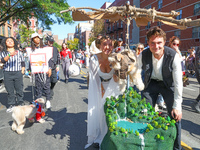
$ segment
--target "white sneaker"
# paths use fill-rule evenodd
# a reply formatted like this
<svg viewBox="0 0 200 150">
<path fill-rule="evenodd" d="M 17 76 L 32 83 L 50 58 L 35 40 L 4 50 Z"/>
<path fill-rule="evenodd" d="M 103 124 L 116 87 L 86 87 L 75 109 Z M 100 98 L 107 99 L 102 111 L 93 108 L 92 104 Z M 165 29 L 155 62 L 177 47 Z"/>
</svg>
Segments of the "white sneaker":
<svg viewBox="0 0 200 150">
<path fill-rule="evenodd" d="M 13 106 L 11 104 L 8 109 L 5 111 L 8 113 L 12 112 L 13 108 Z"/>
<path fill-rule="evenodd" d="M 46 105 L 47 110 L 48 109 L 51 108 L 51 104 L 49 100 L 47 100 Z"/>
<path fill-rule="evenodd" d="M 165 104 L 164 103 L 164 102 L 160 103 L 159 102 L 158 106 L 164 109 L 166 109 L 167 108 Z"/>
</svg>

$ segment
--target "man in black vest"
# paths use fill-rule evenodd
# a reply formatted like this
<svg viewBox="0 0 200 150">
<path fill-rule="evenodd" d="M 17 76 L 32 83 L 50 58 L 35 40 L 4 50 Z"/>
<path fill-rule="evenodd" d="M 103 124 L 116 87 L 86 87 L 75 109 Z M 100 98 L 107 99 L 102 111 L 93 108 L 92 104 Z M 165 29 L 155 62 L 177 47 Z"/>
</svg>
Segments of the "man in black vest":
<svg viewBox="0 0 200 150">
<path fill-rule="evenodd" d="M 46 40 L 48 46 L 53 47 L 53 58 L 52 56 L 51 60 L 53 63 L 54 64 L 52 68 L 52 74 L 50 78 L 51 85 L 50 86 L 50 92 L 51 90 L 50 96 L 51 101 L 53 98 L 54 92 L 53 90 L 57 82 L 57 73 L 59 70 L 60 59 L 60 55 L 58 50 L 57 48 L 53 46 L 54 40 L 53 36 L 51 35 L 47 35 Z M 47 101 L 46 104 L 46 108 L 50 108 L 51 106 L 51 105 L 50 101 Z"/>
<path fill-rule="evenodd" d="M 174 145 L 174 150 L 181 150 L 181 129 L 182 107 L 182 96 L 183 84 L 182 80 L 181 61 L 177 53 L 172 49 L 168 47 L 164 46 L 166 41 L 166 34 L 163 30 L 158 27 L 154 27 L 149 30 L 147 34 L 147 37 L 149 48 L 142 52 L 138 59 L 139 67 L 144 70 L 144 80 L 145 88 L 142 96 L 146 98 L 146 101 L 151 103 L 153 107 L 155 107 L 156 101 L 159 93 L 161 93 L 167 106 L 167 110 L 170 117 L 176 120 L 177 136 Z"/>
</svg>

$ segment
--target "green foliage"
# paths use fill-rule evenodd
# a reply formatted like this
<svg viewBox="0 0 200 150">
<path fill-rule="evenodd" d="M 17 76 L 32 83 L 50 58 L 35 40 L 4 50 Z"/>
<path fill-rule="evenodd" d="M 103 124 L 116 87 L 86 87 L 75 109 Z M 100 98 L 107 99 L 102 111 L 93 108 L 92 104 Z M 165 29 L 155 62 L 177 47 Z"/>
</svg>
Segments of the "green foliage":
<svg viewBox="0 0 200 150">
<path fill-rule="evenodd" d="M 143 118 L 146 119 L 148 117 L 144 115 Z"/>
<path fill-rule="evenodd" d="M 137 117 L 140 119 L 142 119 L 142 116 Z"/>
<path fill-rule="evenodd" d="M 131 113 L 134 114 L 135 112 L 134 108 L 133 110 L 132 108 Z"/>
<path fill-rule="evenodd" d="M 152 125 L 149 129 L 152 131 L 154 129 Z"/>
<path fill-rule="evenodd" d="M 94 23 L 94 26 L 93 26 L 91 31 L 92 33 L 90 37 L 89 38 L 89 42 L 91 43 L 95 40 L 96 40 L 98 34 L 100 34 L 104 35 L 104 33 L 106 33 L 105 27 L 104 24 L 104 20 L 102 19 L 98 20 L 97 19 Z"/>
<path fill-rule="evenodd" d="M 168 130 L 168 126 L 165 126 L 165 130 Z"/>
<path fill-rule="evenodd" d="M 138 115 L 138 113 L 135 113 L 136 118 Z"/>
<path fill-rule="evenodd" d="M 19 33 L 21 40 L 20 38 L 20 42 L 22 43 L 23 48 L 24 48 L 30 45 L 31 37 L 31 36 L 34 32 L 34 31 L 26 27 L 26 26 L 22 24 L 19 26 L 19 30 L 15 32 L 18 33 Z"/>
<path fill-rule="evenodd" d="M 64 13 L 61 14 L 60 11 L 65 10 L 69 8 L 69 6 L 66 0 L 13 0 L 11 1 L 11 5 L 12 6 L 8 7 L 9 0 L 3 0 L 6 2 L 0 4 L 0 12 L 4 12 L 7 14 L 0 13 L 0 19 L 1 17 L 0 23 L 1 21 L 0 26 L 3 24 L 12 17 L 24 22 L 28 26 L 29 26 L 29 22 L 27 22 L 27 18 L 31 18 L 32 14 L 37 18 L 38 22 L 40 22 L 40 26 L 44 29 L 50 29 L 50 25 L 53 25 L 54 23 L 58 23 L 60 24 L 61 22 L 65 24 L 68 23 L 73 23 L 71 15 L 70 17 L 70 12 Z"/>
<path fill-rule="evenodd" d="M 53 44 L 54 48 L 55 46 L 60 52 L 62 48 L 62 46 L 55 42 Z"/>
<path fill-rule="evenodd" d="M 118 135 L 118 133 L 119 132 L 115 131 L 115 135 Z"/>
<path fill-rule="evenodd" d="M 174 119 L 170 122 L 173 123 L 175 124 L 176 122 Z"/>
<path fill-rule="evenodd" d="M 160 139 L 160 135 L 158 133 L 156 136 L 157 139 Z"/>
<path fill-rule="evenodd" d="M 123 132 L 127 131 L 123 128 L 121 128 L 121 132 L 125 133 Z"/>
<path fill-rule="evenodd" d="M 148 120 L 152 120 L 152 118 L 150 117 L 148 117 Z"/>
<path fill-rule="evenodd" d="M 171 123 L 170 126 L 174 127 L 176 125 L 173 123 Z"/>
<path fill-rule="evenodd" d="M 157 128 L 161 128 L 161 125 L 157 125 Z"/>
<path fill-rule="evenodd" d="M 77 49 L 78 49 L 79 41 L 79 39 L 77 38 L 72 39 L 74 40 L 68 40 L 67 43 L 68 47 L 70 50 Z"/>
<path fill-rule="evenodd" d="M 151 124 L 148 124 L 147 127 L 150 128 L 151 126 Z"/>
<path fill-rule="evenodd" d="M 133 87 L 129 87 L 129 90 L 132 91 L 133 89 Z"/>
<path fill-rule="evenodd" d="M 139 135 L 139 133 L 136 129 L 135 133 L 138 137 Z"/>
<path fill-rule="evenodd" d="M 158 126 L 158 122 L 155 121 L 154 125 L 157 126 Z"/>
<path fill-rule="evenodd" d="M 150 130 L 148 129 L 146 129 L 147 134 Z"/>
<path fill-rule="evenodd" d="M 159 138 L 162 140 L 164 140 L 164 137 L 162 136 Z"/>
</svg>

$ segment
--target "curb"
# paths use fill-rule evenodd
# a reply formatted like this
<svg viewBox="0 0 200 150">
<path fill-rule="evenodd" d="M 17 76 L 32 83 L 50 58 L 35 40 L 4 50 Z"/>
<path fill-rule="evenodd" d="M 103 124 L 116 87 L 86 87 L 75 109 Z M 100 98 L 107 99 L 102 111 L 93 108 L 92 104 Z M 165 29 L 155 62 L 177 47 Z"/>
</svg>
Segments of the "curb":
<svg viewBox="0 0 200 150">
<path fill-rule="evenodd" d="M 181 145 L 183 149 L 184 147 L 184 150 L 194 150 L 192 148 L 185 143 L 181 141 Z"/>
</svg>

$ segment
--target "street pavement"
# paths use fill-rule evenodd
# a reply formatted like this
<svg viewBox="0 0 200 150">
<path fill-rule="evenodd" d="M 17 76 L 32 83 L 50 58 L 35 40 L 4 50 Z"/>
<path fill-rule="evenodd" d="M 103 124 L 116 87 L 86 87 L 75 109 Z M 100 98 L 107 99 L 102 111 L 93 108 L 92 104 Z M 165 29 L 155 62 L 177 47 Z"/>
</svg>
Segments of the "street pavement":
<svg viewBox="0 0 200 150">
<path fill-rule="evenodd" d="M 44 124 L 36 123 L 32 124 L 27 121 L 24 129 L 25 131 L 24 135 L 19 135 L 11 130 L 12 120 L 11 113 L 6 113 L 7 101 L 7 94 L 5 89 L 0 90 L 0 146 L 0 150 L 68 150 L 83 150 L 87 142 L 87 105 L 88 101 L 87 97 L 88 93 L 86 75 L 87 77 L 87 69 L 83 68 L 80 75 L 76 77 L 71 77 L 68 84 L 65 84 L 61 68 L 60 70 L 60 81 L 56 85 L 54 91 L 54 99 L 51 101 L 52 107 L 51 109 L 46 111 L 45 122 Z M 191 147 L 195 150 L 200 150 L 200 114 L 195 113 L 190 107 L 192 103 L 199 93 L 199 85 L 195 79 L 196 78 L 190 78 L 190 85 L 184 88 L 183 101 L 183 108 L 182 131 L 182 141 Z M 24 78 L 24 99 L 26 104 L 32 101 L 32 84 L 29 78 Z M 92 145 L 88 150 L 96 150 Z M 192 149 L 184 147 L 186 150 Z"/>
</svg>

